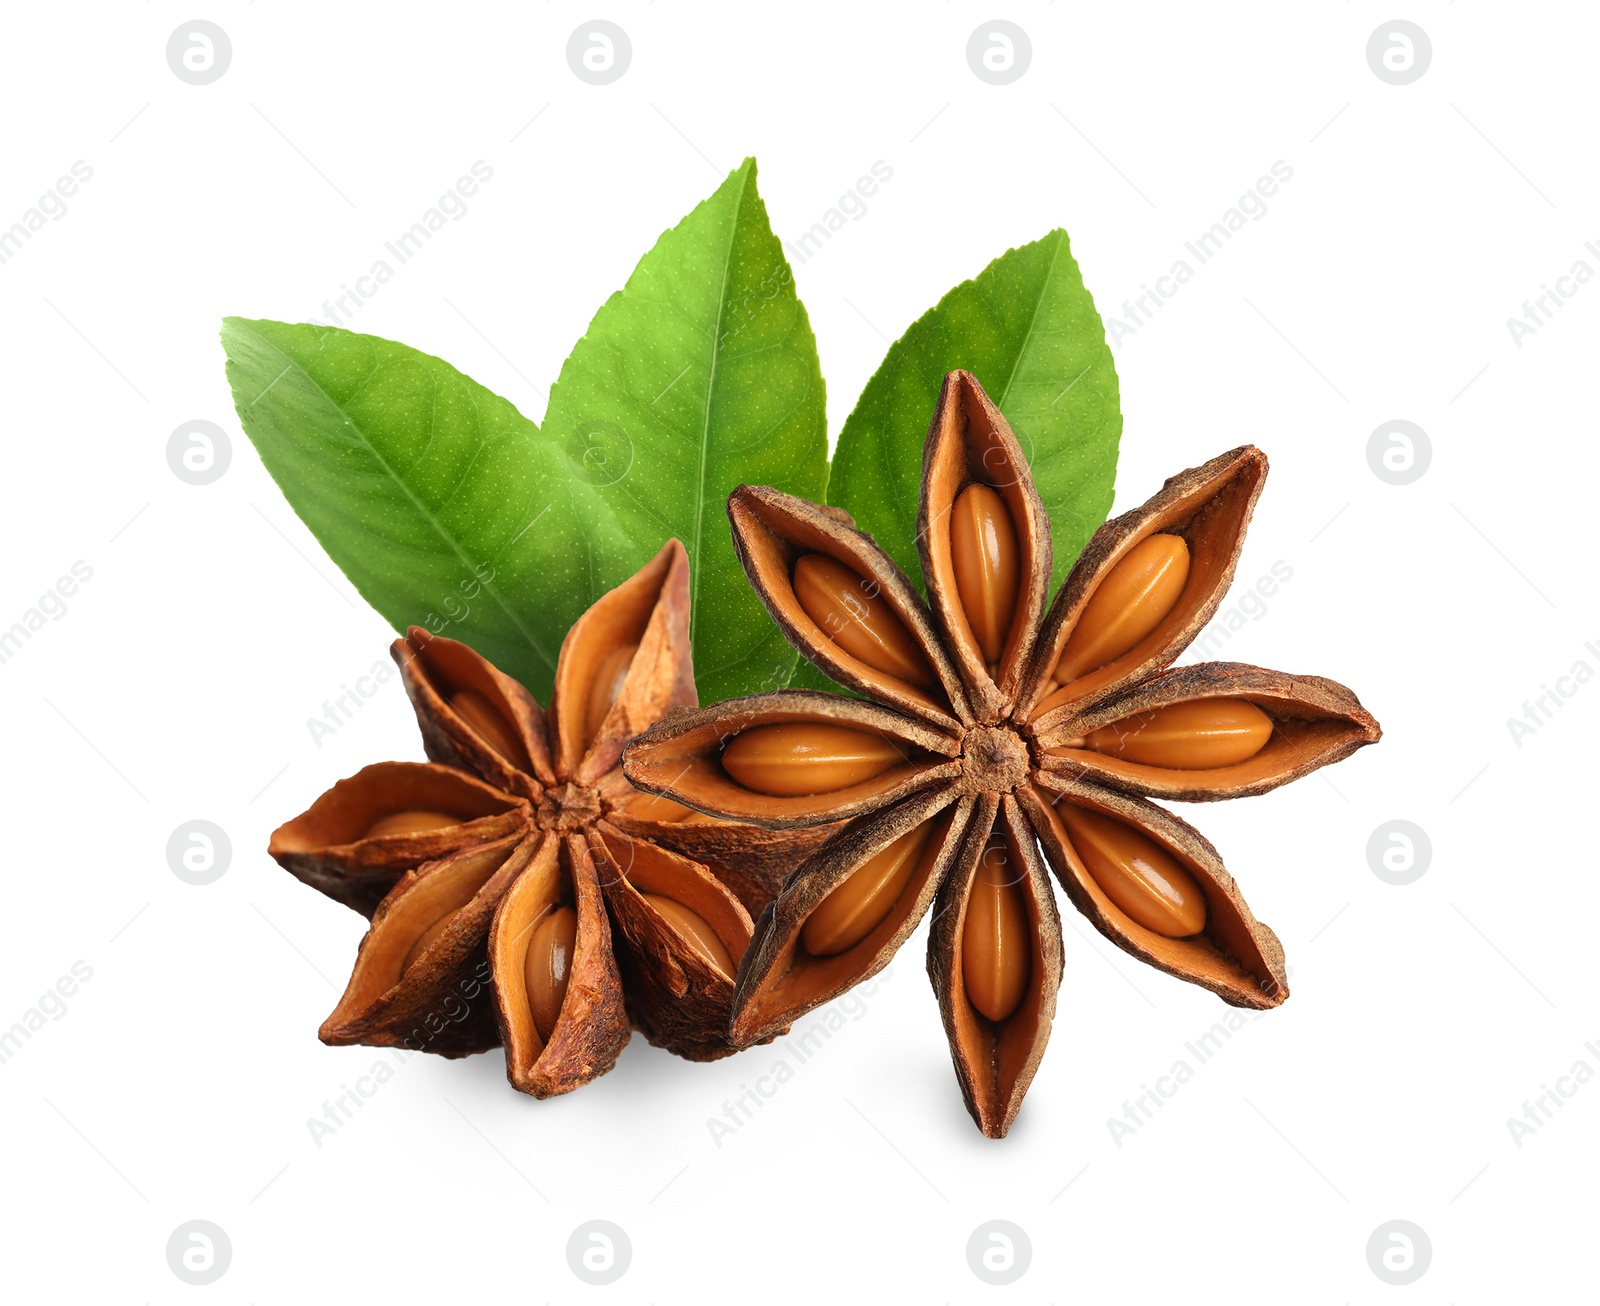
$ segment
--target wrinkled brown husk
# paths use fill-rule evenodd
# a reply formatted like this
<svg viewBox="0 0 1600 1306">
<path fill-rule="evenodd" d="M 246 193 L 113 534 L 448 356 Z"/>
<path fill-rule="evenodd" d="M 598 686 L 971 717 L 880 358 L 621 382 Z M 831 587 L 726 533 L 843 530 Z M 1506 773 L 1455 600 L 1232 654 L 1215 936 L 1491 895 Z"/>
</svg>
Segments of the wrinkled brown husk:
<svg viewBox="0 0 1600 1306">
<path fill-rule="evenodd" d="M 432 764 L 392 762 L 370 765 L 324 792 L 308 810 L 276 829 L 269 839 L 268 853 L 299 880 L 369 918 L 406 871 L 463 848 L 502 839 L 527 824 L 527 804 L 456 770 Z M 417 833 L 366 838 L 361 836 L 376 818 L 398 811 L 421 808 L 472 815 L 459 826 Z"/>
<path fill-rule="evenodd" d="M 608 816 L 610 822 L 629 837 L 643 839 L 702 864 L 737 897 L 751 916 L 756 917 L 777 895 L 787 877 L 842 826 L 831 824 L 776 831 L 745 823 L 718 821 L 673 822 L 646 820 L 617 809 Z"/>
<path fill-rule="evenodd" d="M 691 1060 L 715 1060 L 735 1051 L 727 1038 L 734 979 L 703 959 L 644 898 L 645 893 L 660 894 L 678 902 L 706 920 L 736 963 L 749 946 L 752 928 L 750 917 L 738 900 L 701 865 L 642 841 L 632 840 L 604 822 L 588 839 L 614 925 L 613 942 L 624 984 L 629 1015 L 650 1042 Z"/>
<path fill-rule="evenodd" d="M 768 916 L 762 918 L 755 939 L 740 968 L 730 1035 L 741 1047 L 776 1034 L 805 1013 L 833 999 L 880 971 L 921 921 L 960 848 L 974 800 L 961 797 L 948 785 L 909 798 L 892 808 L 853 820 L 793 874 Z M 945 822 L 945 829 L 936 832 L 896 904 L 874 930 L 848 951 L 827 957 L 814 957 L 805 951 L 800 932 L 815 909 L 869 859 L 928 820 Z"/>
<path fill-rule="evenodd" d="M 672 708 L 697 705 L 690 650 L 688 560 L 682 545 L 673 538 L 638 573 L 597 600 L 568 631 L 558 659 L 549 725 L 558 778 L 592 786 L 617 766 L 624 743 Z M 583 739 L 590 692 L 598 665 L 607 653 L 624 644 L 638 645 L 627 675 L 593 741 Z"/>
<path fill-rule="evenodd" d="M 555 783 L 544 713 L 528 691 L 465 644 L 411 626 L 405 640 L 396 640 L 390 648 L 417 718 L 429 760 L 473 774 L 509 793 L 537 801 L 542 787 Z M 498 709 L 527 751 L 529 767 L 526 772 L 491 747 L 449 705 L 446 695 L 460 689 L 474 689 Z"/>
<path fill-rule="evenodd" d="M 1259 708 L 1274 721 L 1273 736 L 1256 756 L 1230 767 L 1195 770 L 1172 769 L 1131 762 L 1083 748 L 1064 749 L 1041 757 L 1042 768 L 1144 796 L 1186 801 L 1212 801 L 1261 794 L 1338 761 L 1381 737 L 1381 728 L 1348 688 L 1321 677 L 1295 676 L 1242 664 L 1208 663 L 1172 669 L 1080 714 L 1067 707 L 1049 714 L 1036 723 L 1040 748 L 1048 748 L 1129 716 L 1176 703 L 1213 698 L 1243 698 Z"/>
<path fill-rule="evenodd" d="M 1142 642 L 1107 665 L 1074 682 L 1074 699 L 1080 711 L 1170 664 L 1188 646 L 1214 614 L 1231 583 L 1248 526 L 1267 471 L 1266 455 L 1252 446 L 1242 446 L 1172 478 L 1147 503 L 1100 526 L 1073 567 L 1046 616 L 1017 703 L 1017 719 L 1026 719 L 1049 690 L 1054 668 L 1086 604 L 1102 579 L 1130 549 L 1153 533 L 1181 535 L 1190 547 L 1189 579 L 1176 607 Z"/>
<path fill-rule="evenodd" d="M 1048 862 L 1073 903 L 1100 932 L 1124 950 L 1163 971 L 1215 992 L 1231 1005 L 1262 1010 L 1278 1006 L 1289 997 L 1284 955 L 1277 936 L 1254 916 L 1213 846 L 1189 825 L 1154 804 L 1081 781 L 1041 773 L 1033 785 L 1017 795 L 1039 834 Z M 1055 801 L 1068 802 L 1124 821 L 1155 840 L 1182 863 L 1197 880 L 1207 899 L 1207 922 L 1202 934 L 1186 939 L 1167 938 L 1141 926 L 1118 908 L 1091 878 L 1052 809 Z"/>
<path fill-rule="evenodd" d="M 379 906 L 363 940 L 346 991 L 318 1033 L 328 1045 L 398 1046 L 458 1058 L 499 1044 L 485 943 L 497 904 L 537 848 L 537 837 L 519 834 L 495 843 L 471 848 L 408 872 Z M 447 884 L 473 883 L 482 872 L 487 876 L 446 928 L 402 976 L 398 965 L 418 935 L 440 915 L 429 905 Z"/>
<path fill-rule="evenodd" d="M 1037 851 L 1033 828 L 1012 796 L 982 795 L 957 862 L 945 877 L 938 897 L 927 949 L 927 970 L 937 997 L 959 1085 L 970 1114 L 986 1137 L 1003 1138 L 1013 1123 L 1047 1046 L 1062 972 L 1063 950 L 1060 921 L 1046 871 Z M 1031 921 L 1032 965 L 1027 991 L 1018 1009 L 998 1025 L 976 1011 L 967 996 L 962 970 L 962 939 L 972 884 L 992 827 L 1003 834 L 1011 853 L 1027 871 L 1024 886 Z"/>
<path fill-rule="evenodd" d="M 804 691 L 776 691 L 690 711 L 674 711 L 629 745 L 623 757 L 624 774 L 636 788 L 665 796 L 721 818 L 777 829 L 830 823 L 875 810 L 959 774 L 959 762 L 941 760 L 960 756 L 960 741 L 887 708 L 833 694 Z M 824 722 L 873 732 L 906 745 L 908 759 L 867 782 L 829 793 L 794 797 L 777 797 L 756 793 L 737 784 L 723 769 L 719 758 L 726 742 L 742 730 L 790 722 Z"/>
<path fill-rule="evenodd" d="M 505 1046 L 507 1077 L 512 1086 L 539 1099 L 572 1091 L 612 1069 L 631 1035 L 619 973 L 613 952 L 610 925 L 589 851 L 581 837 L 547 835 L 541 854 L 504 897 L 494 918 L 487 951 L 494 978 L 495 1011 L 499 1035 Z M 530 1015 L 524 976 L 524 961 L 532 930 L 551 901 L 553 877 L 563 874 L 569 878 L 577 917 L 577 932 L 567 990 L 548 1043 L 541 1039 Z"/>
<path fill-rule="evenodd" d="M 908 578 L 870 537 L 816 505 L 769 488 L 741 486 L 729 497 L 728 510 L 736 551 L 750 583 L 791 645 L 840 684 L 943 728 L 972 721 L 956 669 L 945 651 L 932 616 Z M 798 555 L 813 552 L 830 556 L 877 586 L 883 600 L 917 641 L 944 688 L 942 696 L 902 681 L 846 653 L 804 610 L 793 590 L 792 569 Z"/>
<path fill-rule="evenodd" d="M 917 544 L 932 607 L 945 634 L 947 648 L 960 671 L 976 720 L 989 725 L 1008 715 L 1022 681 L 1042 614 L 1053 561 L 1049 525 L 1026 459 L 1010 427 L 970 372 L 954 370 L 945 377 L 924 447 L 922 480 L 917 521 Z M 952 561 L 950 515 L 956 497 L 973 482 L 994 488 L 1005 504 L 1018 540 L 1020 584 L 1012 625 L 993 678 L 990 674 L 961 605 Z"/>
</svg>

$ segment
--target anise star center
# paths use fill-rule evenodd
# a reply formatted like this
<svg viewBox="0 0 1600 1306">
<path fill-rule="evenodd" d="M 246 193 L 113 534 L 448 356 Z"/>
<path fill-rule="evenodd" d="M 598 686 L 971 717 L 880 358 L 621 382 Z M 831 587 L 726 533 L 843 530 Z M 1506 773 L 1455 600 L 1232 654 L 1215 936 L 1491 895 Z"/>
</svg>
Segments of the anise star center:
<svg viewBox="0 0 1600 1306">
<path fill-rule="evenodd" d="M 1008 793 L 1027 780 L 1030 769 L 1030 758 L 1027 744 L 1015 730 L 1008 726 L 976 726 L 966 731 L 963 740 L 961 788 L 966 792 Z"/>
<path fill-rule="evenodd" d="M 563 783 L 545 791 L 540 800 L 535 815 L 539 827 L 552 832 L 566 832 L 590 826 L 600 818 L 603 809 L 600 797 L 594 789 L 571 783 Z"/>
</svg>

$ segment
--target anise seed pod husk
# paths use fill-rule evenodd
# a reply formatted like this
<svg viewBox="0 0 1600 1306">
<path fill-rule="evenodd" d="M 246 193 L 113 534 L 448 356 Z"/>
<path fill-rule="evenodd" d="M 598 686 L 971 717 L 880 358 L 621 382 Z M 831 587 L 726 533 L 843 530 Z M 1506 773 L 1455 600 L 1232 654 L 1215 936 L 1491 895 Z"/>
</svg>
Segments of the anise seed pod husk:
<svg viewBox="0 0 1600 1306">
<path fill-rule="evenodd" d="M 617 949 L 633 1020 L 651 1043 L 668 1047 L 690 1060 L 716 1060 L 737 1050 L 726 1034 L 735 980 L 693 949 L 683 949 L 679 936 L 646 900 L 644 894 L 664 894 L 696 912 L 712 929 L 733 959 L 744 956 L 752 935 L 752 919 L 737 898 L 703 866 L 648 843 L 631 839 L 604 821 L 587 835 L 612 919 L 628 946 Z"/>
<path fill-rule="evenodd" d="M 1379 738 L 1379 725 L 1345 686 L 1316 676 L 1295 676 L 1237 663 L 1205 663 L 1175 668 L 1149 678 L 1113 699 L 1102 699 L 1088 711 L 1075 711 L 1070 704 L 1033 722 L 1043 770 L 1075 776 L 1134 793 L 1180 801 L 1213 801 L 1261 794 L 1341 759 Z M 1244 762 L 1207 770 L 1165 768 L 1134 762 L 1079 747 L 1061 747 L 1065 743 L 1139 713 L 1180 703 L 1215 698 L 1244 699 L 1259 708 L 1274 722 L 1273 734 L 1263 750 Z"/>
<path fill-rule="evenodd" d="M 1155 804 L 1091 784 L 1043 774 L 1017 796 L 1028 811 L 1062 887 L 1079 911 L 1106 937 L 1132 955 L 1164 971 L 1212 991 L 1231 1005 L 1262 1010 L 1281 1005 L 1289 995 L 1283 949 L 1273 930 L 1256 920 L 1213 846 L 1191 826 Z M 1053 808 L 1062 801 L 1120 819 L 1149 836 L 1183 864 L 1198 881 L 1207 899 L 1207 924 L 1202 934 L 1178 940 L 1159 935 L 1132 920 L 1110 900 L 1085 869 Z"/>
<path fill-rule="evenodd" d="M 268 853 L 300 880 L 370 919 L 383 899 L 409 869 L 470 845 L 497 841 L 522 828 L 527 819 L 526 802 L 502 792 L 468 774 L 434 763 L 385 762 L 369 765 L 321 795 L 307 811 L 272 832 Z M 463 816 L 462 824 L 445 829 L 368 838 L 364 834 L 378 817 L 403 809 L 446 810 Z"/>
<path fill-rule="evenodd" d="M 762 578 L 756 592 L 785 636 L 828 676 L 856 692 L 875 696 L 902 711 L 944 727 L 972 720 L 957 673 L 939 640 L 932 615 L 908 578 L 867 534 L 855 529 L 848 515 L 823 512 L 803 499 L 764 487 L 739 486 L 729 497 L 728 510 L 737 556 L 749 576 Z M 836 559 L 862 576 L 918 641 L 943 687 L 943 696 L 900 680 L 857 659 L 835 642 L 802 607 L 794 591 L 792 571 L 798 556 L 814 552 Z"/>
<path fill-rule="evenodd" d="M 972 383 L 946 384 L 942 389 L 924 446 L 922 484 L 917 520 L 917 545 L 932 604 L 951 655 L 960 667 L 977 722 L 990 726 L 1010 712 L 1031 654 L 1045 600 L 1053 559 L 1049 522 L 1022 451 L 1007 422 L 973 378 Z M 999 493 L 1011 518 L 1019 554 L 1020 589 L 1010 630 L 996 669 L 991 674 L 964 612 L 955 580 L 950 523 L 954 502 L 965 487 L 975 483 L 985 484 Z"/>
<path fill-rule="evenodd" d="M 864 701 L 816 691 L 784 689 L 704 708 L 670 713 L 641 737 L 649 741 L 649 751 L 630 750 L 624 760 L 625 775 L 639 789 L 668 796 L 714 816 L 777 830 L 837 822 L 890 803 L 960 772 L 960 742 L 920 721 Z M 835 724 L 879 735 L 902 746 L 904 759 L 870 781 L 820 796 L 781 797 L 754 793 L 733 782 L 719 762 L 725 741 L 747 728 L 787 723 Z"/>
<path fill-rule="evenodd" d="M 1117 693 L 1169 665 L 1190 644 L 1216 612 L 1233 578 L 1246 533 L 1268 469 L 1266 454 L 1251 446 L 1239 447 L 1168 479 L 1161 490 L 1144 504 L 1104 523 L 1094 534 L 1060 589 L 1040 627 L 1037 654 L 1018 695 L 1017 714 L 1027 720 L 1048 691 L 1060 656 L 1094 590 L 1130 550 L 1154 533 L 1183 537 L 1191 553 L 1189 580 L 1177 605 L 1158 626 L 1135 647 L 1075 683 L 1073 699 L 1081 710 L 1101 697 Z"/>
<path fill-rule="evenodd" d="M 635 872 L 646 876 L 652 888 L 703 916 L 736 959 L 748 945 L 752 922 L 742 898 L 758 911 L 772 899 L 785 872 L 832 833 L 827 827 L 784 833 L 694 817 L 677 836 L 687 845 L 714 847 L 733 870 L 725 886 L 709 868 L 651 838 L 676 823 L 637 813 L 660 813 L 665 805 L 628 785 L 618 764 L 624 742 L 668 710 L 695 704 L 688 634 L 688 565 L 681 545 L 672 540 L 639 573 L 597 601 L 570 630 L 561 648 L 550 711 L 465 644 L 413 627 L 393 648 L 431 763 L 383 763 L 342 782 L 273 834 L 269 851 L 303 881 L 373 918 L 346 992 L 322 1029 L 326 1042 L 409 1046 L 456 1056 L 504 1044 L 510 1083 L 538 1098 L 566 1092 L 611 1069 L 636 1022 L 650 1040 L 694 1060 L 726 1055 L 732 976 L 720 976 L 629 882 Z M 533 1022 L 523 962 L 538 922 L 560 905 L 575 910 L 576 933 L 565 996 L 546 1041 Z M 591 693 L 602 664 L 618 647 L 638 646 L 593 738 L 587 738 Z M 366 837 L 378 818 L 412 810 L 460 816 L 460 824 L 414 834 Z M 501 720 L 495 744 L 452 705 L 462 689 L 481 695 Z M 447 912 L 455 912 L 402 976 L 399 967 L 414 943 Z M 738 854 L 742 843 L 759 851 L 747 869 Z"/>
<path fill-rule="evenodd" d="M 938 1001 L 960 1088 L 970 1114 L 986 1136 L 1003 1137 L 1015 1119 L 1045 1051 L 1056 1005 L 1064 954 L 1060 919 L 1043 860 L 1039 856 L 1031 825 L 1019 810 L 1015 796 L 985 794 L 979 798 L 979 819 L 972 824 L 960 858 L 940 888 L 927 949 L 927 970 Z M 1020 1007 L 998 1025 L 978 1012 L 967 998 L 962 971 L 962 939 L 974 878 L 991 829 L 1001 834 L 1012 858 L 1025 872 L 1020 880 L 1030 919 L 1031 970 Z"/>
<path fill-rule="evenodd" d="M 533 857 L 538 841 L 522 830 L 505 839 L 464 849 L 406 872 L 375 912 L 343 996 L 318 1033 L 329 1046 L 359 1044 L 428 1049 L 446 1056 L 462 1056 L 494 1047 L 498 1041 L 485 961 L 486 939 L 500 899 Z M 400 966 L 420 935 L 441 916 L 455 911 L 448 925 L 403 973 Z"/>
<path fill-rule="evenodd" d="M 911 796 L 889 809 L 852 820 L 815 855 L 804 862 L 761 923 L 753 946 L 746 954 L 738 976 L 737 1016 L 730 1032 L 735 1042 L 743 1045 L 773 1036 L 787 1028 L 796 1016 L 834 999 L 886 966 L 925 915 L 944 876 L 959 853 L 973 813 L 974 798 L 960 797 L 947 787 Z M 800 946 L 800 931 L 815 909 L 865 861 L 926 821 L 940 821 L 921 853 L 920 863 L 893 909 L 865 938 L 846 951 L 829 957 L 815 957 Z"/>
</svg>

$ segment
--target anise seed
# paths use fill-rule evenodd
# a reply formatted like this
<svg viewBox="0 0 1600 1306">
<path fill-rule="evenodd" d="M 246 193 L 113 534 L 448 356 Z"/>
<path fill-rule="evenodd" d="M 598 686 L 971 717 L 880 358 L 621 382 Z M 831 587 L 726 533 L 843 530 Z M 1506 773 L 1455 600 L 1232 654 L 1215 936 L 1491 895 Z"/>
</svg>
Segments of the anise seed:
<svg viewBox="0 0 1600 1306">
<path fill-rule="evenodd" d="M 722 973 L 724 977 L 731 981 L 737 969 L 737 964 L 722 941 L 704 918 L 678 901 L 663 895 L 646 893 L 643 897 L 693 949 L 705 962 Z"/>
<path fill-rule="evenodd" d="M 847 951 L 869 935 L 891 912 L 919 863 L 933 829 L 932 822 L 923 822 L 863 863 L 852 875 L 827 895 L 807 919 L 800 935 L 805 950 L 815 956 L 832 956 Z"/>
<path fill-rule="evenodd" d="M 828 793 L 870 780 L 891 767 L 902 756 L 894 744 L 883 737 L 847 727 L 823 723 L 791 722 L 744 730 L 726 745 L 721 762 L 728 774 L 743 787 L 768 796 L 800 796 Z"/>
<path fill-rule="evenodd" d="M 924 689 L 937 689 L 937 677 L 917 642 L 879 594 L 868 593 L 871 584 L 847 566 L 824 554 L 804 554 L 795 562 L 793 573 L 794 593 L 803 611 L 846 653 L 873 668 Z"/>
<path fill-rule="evenodd" d="M 1187 938 L 1204 930 L 1207 913 L 1206 897 L 1194 877 L 1169 853 L 1149 837 L 1125 823 L 1063 802 L 1056 809 L 1082 862 L 1096 883 L 1121 910 L 1143 927 L 1169 938 Z"/>
<path fill-rule="evenodd" d="M 463 818 L 433 810 L 415 809 L 393 812 L 374 820 L 364 832 L 363 839 L 425 832 L 461 824 Z"/>
<path fill-rule="evenodd" d="M 1058 662 L 1054 678 L 1064 685 L 1109 663 L 1135 647 L 1176 607 L 1188 578 L 1190 557 L 1187 541 L 1176 535 L 1152 534 L 1131 549 L 1101 581 L 1082 612 Z"/>
<path fill-rule="evenodd" d="M 951 513 L 951 551 L 957 591 L 964 613 L 987 663 L 998 663 L 1012 624 L 1020 586 L 1020 558 L 1015 527 L 1000 495 L 988 485 L 973 483 L 956 498 Z"/>
<path fill-rule="evenodd" d="M 1239 764 L 1258 754 L 1273 734 L 1273 720 L 1259 708 L 1244 699 L 1223 698 L 1192 700 L 1142 712 L 1091 731 L 1082 742 L 1085 748 L 1139 764 L 1176 769 L 1209 769 Z"/>
<path fill-rule="evenodd" d="M 577 928 L 577 915 L 572 907 L 562 906 L 548 912 L 534 929 L 524 960 L 525 987 L 533 1020 L 541 1039 L 548 1041 L 555 1025 L 565 998 L 571 971 Z"/>
<path fill-rule="evenodd" d="M 962 972 L 968 997 L 975 1009 L 997 1024 L 1013 1014 L 1024 997 L 1031 972 L 1031 928 L 1024 895 L 1004 841 L 991 840 L 974 875 L 962 937 Z"/>
</svg>

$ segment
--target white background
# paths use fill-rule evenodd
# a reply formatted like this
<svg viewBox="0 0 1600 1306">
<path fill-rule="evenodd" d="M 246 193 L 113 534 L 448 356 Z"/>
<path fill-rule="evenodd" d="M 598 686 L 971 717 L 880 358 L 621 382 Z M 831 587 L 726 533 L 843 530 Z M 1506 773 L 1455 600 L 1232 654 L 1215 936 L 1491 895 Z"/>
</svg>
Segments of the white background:
<svg viewBox="0 0 1600 1306">
<path fill-rule="evenodd" d="M 1125 7 L 1076 3 L 754 6 L 152 4 L 7 7 L 0 47 L 0 228 L 82 159 L 94 176 L 0 271 L 5 460 L 0 628 L 18 619 L 78 559 L 94 576 L 0 671 L 7 745 L 1 1029 L 81 960 L 93 976 L 0 1070 L 6 1129 L 0 1281 L 12 1301 L 656 1301 L 724 1300 L 1494 1302 L 1588 1298 L 1600 1083 L 1586 1083 L 1518 1147 L 1506 1122 L 1580 1060 L 1600 1071 L 1594 850 L 1576 815 L 1590 808 L 1599 687 L 1587 683 L 1518 748 L 1505 722 L 1580 660 L 1600 669 L 1593 564 L 1593 366 L 1600 287 L 1585 285 L 1519 349 L 1505 322 L 1600 240 L 1593 143 L 1595 17 L 1588 7 L 1417 3 L 1402 12 L 1432 37 L 1432 66 L 1408 87 L 1380 81 L 1364 51 L 1388 4 Z M 1279 159 L 1294 177 L 1117 355 L 1126 420 L 1116 510 L 1141 502 L 1171 473 L 1250 440 L 1274 465 L 1238 575 L 1244 585 L 1283 561 L 1294 573 L 1226 656 L 1349 683 L 1384 724 L 1380 747 L 1256 801 L 1187 808 L 1288 950 L 1295 994 L 1201 1065 L 1185 1047 L 1232 1009 L 1117 952 L 1072 914 L 1055 1037 L 1010 1138 L 985 1141 L 963 1111 L 916 937 L 818 1054 L 719 1147 L 706 1122 L 793 1048 L 785 1041 L 709 1066 L 633 1043 L 612 1075 L 543 1104 L 509 1089 L 500 1056 L 413 1060 L 319 1148 L 306 1122 L 388 1053 L 322 1047 L 314 1032 L 340 992 L 364 923 L 281 872 L 264 854 L 268 831 L 367 761 L 422 757 L 412 715 L 395 681 L 319 749 L 304 722 L 384 654 L 389 635 L 297 521 L 237 427 L 216 334 L 223 314 L 306 319 L 480 159 L 494 179 L 351 323 L 442 356 L 538 418 L 565 352 L 643 252 L 751 152 L 776 232 L 793 241 L 879 159 L 894 177 L 795 277 L 819 339 L 834 434 L 891 338 L 1001 251 L 1063 225 L 1103 314 L 1116 314 Z M 584 85 L 566 64 L 568 35 L 597 15 L 627 30 L 633 64 L 612 86 Z M 167 37 L 197 15 L 227 30 L 234 58 L 220 81 L 196 88 L 168 70 Z M 195 817 L 229 832 L 233 863 L 212 886 L 180 883 L 166 865 L 168 834 Z M 968 36 L 998 15 L 1030 34 L 1032 66 L 1011 86 L 985 85 L 966 64 Z M 185 485 L 167 467 L 168 435 L 193 418 L 230 432 L 232 467 L 211 486 Z M 625 1229 L 633 1261 L 613 1287 L 589 1287 L 567 1268 L 567 1238 L 594 1217 Z M 212 1287 L 187 1287 L 167 1267 L 168 1235 L 193 1218 L 227 1231 L 232 1265 Z M 992 1218 L 1027 1232 L 1032 1264 L 1011 1288 L 988 1287 L 968 1269 L 967 1238 Z M 1394 1218 L 1426 1230 L 1433 1262 L 1412 1287 L 1389 1287 L 1367 1265 L 1368 1236 Z M 1427 473 L 1397 488 L 1368 468 L 1368 436 L 1395 417 L 1420 423 L 1433 444 Z M 1372 873 L 1367 838 L 1398 817 L 1432 837 L 1428 872 L 1401 888 Z M 1196 1073 L 1120 1148 L 1106 1122 L 1182 1058 Z"/>
</svg>

